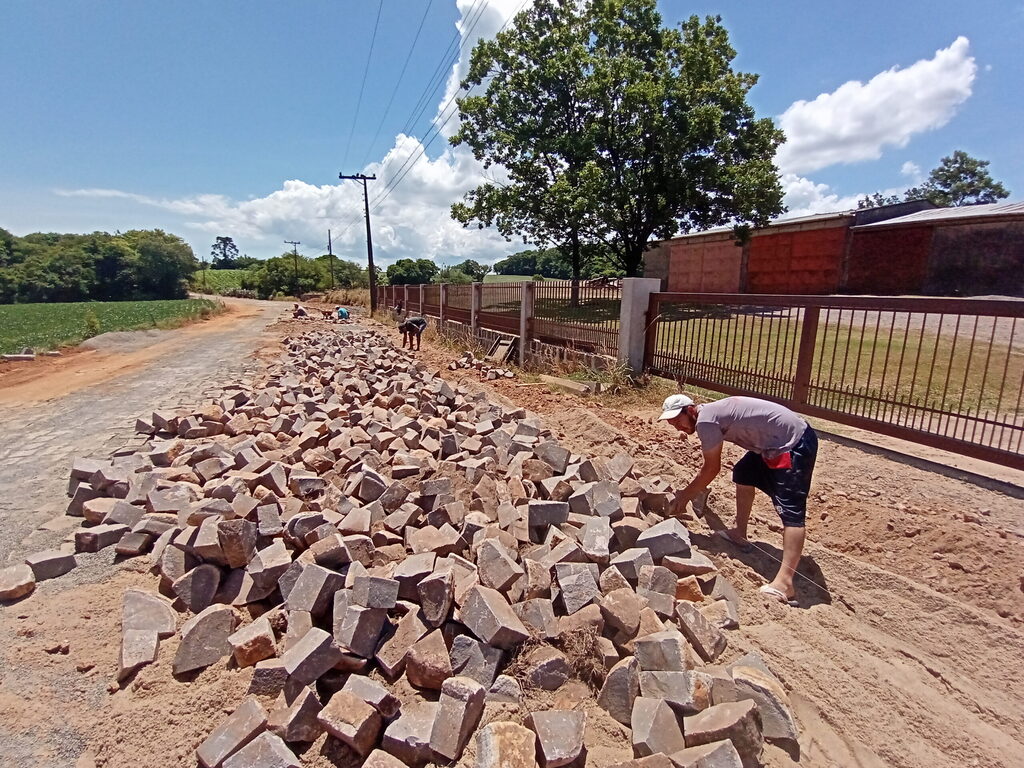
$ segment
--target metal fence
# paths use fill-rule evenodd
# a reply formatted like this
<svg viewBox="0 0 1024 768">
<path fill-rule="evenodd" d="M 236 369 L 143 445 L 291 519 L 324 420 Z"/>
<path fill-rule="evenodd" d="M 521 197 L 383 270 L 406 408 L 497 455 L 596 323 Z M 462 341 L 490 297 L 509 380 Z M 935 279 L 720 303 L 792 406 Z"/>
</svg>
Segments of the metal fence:
<svg viewBox="0 0 1024 768">
<path fill-rule="evenodd" d="M 764 397 L 812 415 L 1024 470 L 1024 302 L 999 300 L 652 293 L 645 347 L 645 368 L 653 373 L 719 392 Z"/>
<path fill-rule="evenodd" d="M 573 348 L 586 352 L 615 356 L 618 349 L 621 300 L 621 289 L 616 285 L 596 285 L 546 282 L 536 284 L 533 320 L 533 336 L 542 342 L 557 344 L 569 339 Z"/>
</svg>

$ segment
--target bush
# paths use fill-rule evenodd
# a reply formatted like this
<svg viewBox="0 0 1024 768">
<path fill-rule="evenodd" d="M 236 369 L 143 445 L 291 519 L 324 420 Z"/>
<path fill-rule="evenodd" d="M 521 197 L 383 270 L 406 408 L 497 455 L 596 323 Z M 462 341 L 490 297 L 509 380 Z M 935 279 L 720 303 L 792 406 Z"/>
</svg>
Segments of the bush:
<svg viewBox="0 0 1024 768">
<path fill-rule="evenodd" d="M 98 318 L 93 310 L 90 309 L 85 312 L 84 321 L 86 328 L 86 334 L 85 338 L 91 338 L 98 335 L 102 329 Z"/>
<path fill-rule="evenodd" d="M 535 282 L 541 282 L 545 280 L 545 279 L 544 275 L 538 273 L 533 275 L 532 280 Z"/>
</svg>

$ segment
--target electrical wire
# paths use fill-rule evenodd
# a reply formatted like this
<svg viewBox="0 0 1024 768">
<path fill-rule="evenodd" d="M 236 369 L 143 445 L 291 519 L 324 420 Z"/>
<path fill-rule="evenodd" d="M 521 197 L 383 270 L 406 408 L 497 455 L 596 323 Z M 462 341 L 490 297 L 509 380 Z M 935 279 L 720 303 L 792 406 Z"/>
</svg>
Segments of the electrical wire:
<svg viewBox="0 0 1024 768">
<path fill-rule="evenodd" d="M 343 167 L 347 159 L 349 150 L 358 121 L 360 109 L 368 73 L 372 59 L 373 52 L 383 5 L 383 0 L 378 0 L 378 8 L 368 54 L 360 87 L 353 119 L 352 128 L 349 135 L 343 155 Z"/>
</svg>

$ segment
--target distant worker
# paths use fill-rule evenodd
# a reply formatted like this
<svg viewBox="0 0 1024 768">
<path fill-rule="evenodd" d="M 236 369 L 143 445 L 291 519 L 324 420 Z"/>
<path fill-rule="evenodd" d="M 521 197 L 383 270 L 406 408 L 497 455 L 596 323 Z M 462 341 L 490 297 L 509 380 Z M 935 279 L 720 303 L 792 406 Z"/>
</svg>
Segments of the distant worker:
<svg viewBox="0 0 1024 768">
<path fill-rule="evenodd" d="M 402 314 L 404 307 L 404 299 L 399 299 L 394 309 L 397 314 Z"/>
<path fill-rule="evenodd" d="M 421 336 L 427 325 L 426 319 L 418 316 L 409 318 L 398 324 L 398 329 L 402 334 L 402 348 L 406 346 L 407 339 L 408 341 L 409 350 L 413 350 L 413 340 L 415 339 L 416 345 L 415 349 L 419 351 L 421 342 Z"/>
<path fill-rule="evenodd" d="M 307 310 L 298 303 L 293 303 L 293 309 L 292 313 L 294 319 L 308 318 L 308 314 Z"/>
<path fill-rule="evenodd" d="M 685 435 L 696 433 L 700 439 L 704 465 L 691 483 L 676 495 L 674 515 L 678 516 L 720 473 L 723 442 L 727 440 L 747 450 L 746 455 L 735 463 L 731 477 L 736 485 L 736 525 L 731 529 L 717 531 L 716 535 L 748 552 L 751 546 L 747 539 L 747 527 L 756 488 L 769 496 L 783 523 L 783 554 L 780 568 L 774 579 L 759 590 L 780 603 L 796 606 L 793 579 L 804 547 L 806 506 L 817 452 L 817 435 L 805 420 L 781 405 L 750 397 L 727 397 L 714 402 L 697 405 L 689 396 L 678 394 L 666 398 L 660 418 Z"/>
<path fill-rule="evenodd" d="M 338 320 L 349 320 L 349 314 L 348 310 L 338 305 L 335 309 Z"/>
</svg>

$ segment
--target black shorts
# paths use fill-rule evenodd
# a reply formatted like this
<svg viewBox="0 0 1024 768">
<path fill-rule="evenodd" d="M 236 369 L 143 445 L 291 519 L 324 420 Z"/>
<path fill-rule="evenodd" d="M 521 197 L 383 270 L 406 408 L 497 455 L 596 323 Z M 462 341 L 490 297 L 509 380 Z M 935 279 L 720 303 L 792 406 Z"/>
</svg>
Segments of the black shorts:
<svg viewBox="0 0 1024 768">
<path fill-rule="evenodd" d="M 736 484 L 756 487 L 769 496 L 785 527 L 801 527 L 805 526 L 806 504 L 816 458 L 818 440 L 814 431 L 809 425 L 800 440 L 791 451 L 791 467 L 782 469 L 771 469 L 760 454 L 750 451 L 733 467 L 733 480 Z"/>
</svg>

